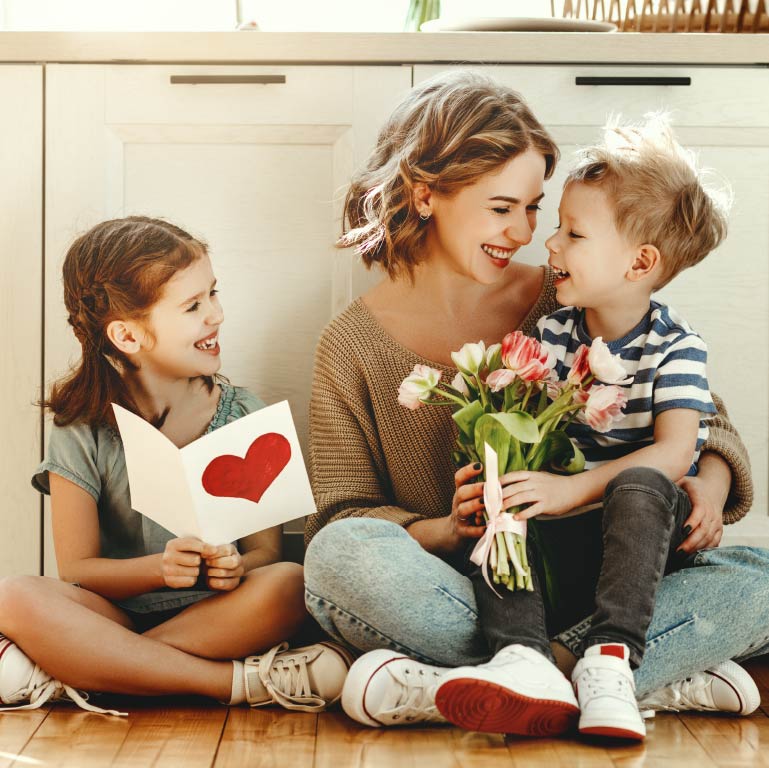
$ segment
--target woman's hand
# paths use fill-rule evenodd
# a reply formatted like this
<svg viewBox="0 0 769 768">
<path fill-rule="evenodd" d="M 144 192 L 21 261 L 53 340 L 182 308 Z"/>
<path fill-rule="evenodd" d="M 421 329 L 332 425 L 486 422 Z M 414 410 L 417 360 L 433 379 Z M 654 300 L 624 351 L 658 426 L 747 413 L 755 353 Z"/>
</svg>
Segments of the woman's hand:
<svg viewBox="0 0 769 768">
<path fill-rule="evenodd" d="M 205 556 L 206 574 L 206 580 L 210 589 L 221 591 L 232 591 L 239 585 L 245 570 L 241 555 L 235 545 L 228 543 L 214 548 L 214 553 Z"/>
<path fill-rule="evenodd" d="M 717 547 L 721 541 L 723 530 L 723 523 L 722 510 L 714 501 L 705 482 L 698 476 L 686 476 L 677 483 L 688 495 L 693 509 L 684 524 L 684 533 L 689 526 L 690 531 L 678 550 L 690 554 L 705 548 Z"/>
<path fill-rule="evenodd" d="M 509 509 L 516 506 L 529 505 L 514 515 L 516 520 L 526 520 L 539 515 L 557 516 L 566 513 L 575 507 L 575 495 L 571 476 L 556 475 L 541 471 L 530 471 L 525 470 L 507 473 L 499 479 L 503 489 L 503 509 Z"/>
<path fill-rule="evenodd" d="M 211 553 L 216 549 L 194 537 L 172 539 L 168 541 L 162 556 L 161 572 L 163 581 L 166 586 L 175 589 L 182 589 L 194 587 L 197 581 L 200 571 L 201 557 L 206 553 Z"/>
<path fill-rule="evenodd" d="M 452 502 L 452 509 L 448 519 L 451 537 L 459 544 L 464 538 L 480 538 L 485 530 L 483 514 L 484 508 L 483 490 L 484 482 L 470 483 L 469 481 L 481 474 L 483 466 L 479 463 L 459 468 L 454 477 L 456 490 Z"/>
</svg>

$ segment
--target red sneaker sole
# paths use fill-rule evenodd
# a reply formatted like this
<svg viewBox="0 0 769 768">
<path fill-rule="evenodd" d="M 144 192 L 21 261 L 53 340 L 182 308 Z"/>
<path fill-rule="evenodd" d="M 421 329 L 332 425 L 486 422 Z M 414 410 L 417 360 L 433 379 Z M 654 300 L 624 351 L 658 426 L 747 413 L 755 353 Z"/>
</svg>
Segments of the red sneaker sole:
<svg viewBox="0 0 769 768">
<path fill-rule="evenodd" d="M 645 739 L 645 735 L 638 732 L 620 728 L 605 726 L 594 726 L 579 729 L 580 734 L 588 736 L 598 736 L 621 739 L 641 741 Z"/>
<path fill-rule="evenodd" d="M 549 736 L 561 734 L 575 727 L 579 713 L 578 707 L 563 702 L 525 697 L 499 685 L 470 678 L 462 678 L 449 681 L 441 685 L 436 695 L 436 706 L 444 717 L 452 723 L 465 729 L 483 732 L 513 734 L 529 736 Z"/>
</svg>

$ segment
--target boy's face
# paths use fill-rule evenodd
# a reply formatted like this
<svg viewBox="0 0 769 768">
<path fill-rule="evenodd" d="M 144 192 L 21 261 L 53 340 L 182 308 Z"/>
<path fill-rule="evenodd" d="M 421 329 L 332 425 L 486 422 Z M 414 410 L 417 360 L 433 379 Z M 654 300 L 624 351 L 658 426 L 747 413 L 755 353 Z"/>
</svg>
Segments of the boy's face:
<svg viewBox="0 0 769 768">
<path fill-rule="evenodd" d="M 621 304 L 634 285 L 626 277 L 639 251 L 618 232 L 614 222 L 614 210 L 606 193 L 598 186 L 572 182 L 564 189 L 559 208 L 559 228 L 546 242 L 549 253 L 549 264 L 557 270 L 555 283 L 558 301 L 564 305 L 601 309 Z"/>
</svg>

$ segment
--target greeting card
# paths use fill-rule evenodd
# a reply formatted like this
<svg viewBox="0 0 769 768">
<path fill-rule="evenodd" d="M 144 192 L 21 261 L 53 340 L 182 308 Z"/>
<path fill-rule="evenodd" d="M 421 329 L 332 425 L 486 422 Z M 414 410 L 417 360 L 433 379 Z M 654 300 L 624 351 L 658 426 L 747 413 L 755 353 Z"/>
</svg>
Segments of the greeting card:
<svg viewBox="0 0 769 768">
<path fill-rule="evenodd" d="M 283 401 L 252 413 L 205 435 L 180 449 L 147 421 L 118 405 L 113 406 L 125 452 L 132 507 L 179 537 L 194 536 L 212 544 L 229 542 L 278 524 L 316 512 L 309 481 L 288 403 Z"/>
</svg>

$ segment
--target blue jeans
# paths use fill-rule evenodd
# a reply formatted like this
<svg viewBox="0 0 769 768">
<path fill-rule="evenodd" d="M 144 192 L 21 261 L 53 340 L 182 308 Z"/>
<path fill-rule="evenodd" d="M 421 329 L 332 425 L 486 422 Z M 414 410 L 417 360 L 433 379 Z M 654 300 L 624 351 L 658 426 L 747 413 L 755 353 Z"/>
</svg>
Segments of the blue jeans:
<svg viewBox="0 0 769 768">
<path fill-rule="evenodd" d="M 388 647 L 430 664 L 449 667 L 486 662 L 491 655 L 479 622 L 472 581 L 439 558 L 426 552 L 402 527 L 390 522 L 367 518 L 353 518 L 330 523 L 314 537 L 305 555 L 306 606 L 325 631 L 338 640 L 363 652 Z M 728 659 L 743 659 L 769 652 L 769 550 L 747 547 L 726 547 L 700 551 L 693 557 L 691 565 L 666 576 L 661 580 L 642 664 L 635 672 L 638 697 Z M 568 648 L 576 652 L 590 626 L 590 617 L 555 637 Z"/>
</svg>

